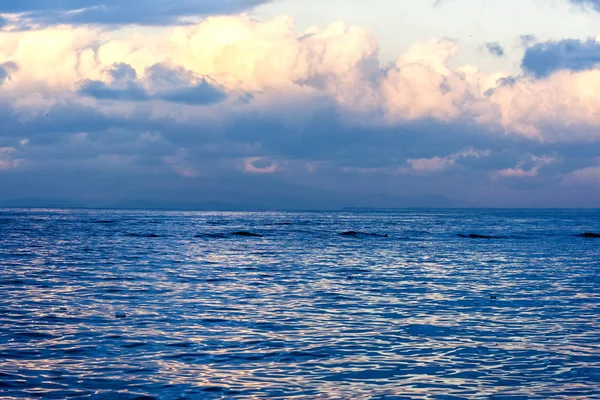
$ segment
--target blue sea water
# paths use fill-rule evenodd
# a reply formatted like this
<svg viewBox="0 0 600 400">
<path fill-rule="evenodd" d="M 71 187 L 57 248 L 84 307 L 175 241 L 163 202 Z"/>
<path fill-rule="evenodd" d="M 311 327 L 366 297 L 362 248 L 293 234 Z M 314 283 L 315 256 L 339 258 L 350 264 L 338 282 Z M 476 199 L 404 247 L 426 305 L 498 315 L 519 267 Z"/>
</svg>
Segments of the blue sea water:
<svg viewBox="0 0 600 400">
<path fill-rule="evenodd" d="M 501 399 L 600 399 L 600 239 L 573 236 L 586 231 L 600 231 L 600 212 L 579 210 L 419 210 L 388 212 L 261 212 L 257 213 L 0 209 L 0 398 L 191 399 L 289 397 L 297 398 L 454 399 Z M 457 237 L 471 233 L 498 236 L 494 240 Z M 241 231 L 256 233 L 262 237 L 231 235 Z"/>
</svg>

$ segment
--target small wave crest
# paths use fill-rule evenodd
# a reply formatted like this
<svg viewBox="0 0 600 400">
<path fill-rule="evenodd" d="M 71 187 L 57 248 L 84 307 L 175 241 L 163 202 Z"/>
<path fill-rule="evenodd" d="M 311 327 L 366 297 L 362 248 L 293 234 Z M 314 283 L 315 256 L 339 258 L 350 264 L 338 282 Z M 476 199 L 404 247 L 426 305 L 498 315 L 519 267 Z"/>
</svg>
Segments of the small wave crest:
<svg viewBox="0 0 600 400">
<path fill-rule="evenodd" d="M 574 235 L 575 237 L 592 238 L 600 238 L 600 234 L 592 232 L 585 232 L 583 233 Z"/>
<path fill-rule="evenodd" d="M 479 239 L 507 239 L 510 237 L 504 236 L 487 235 L 477 234 L 458 234 L 457 236 L 462 238 Z"/>
<path fill-rule="evenodd" d="M 224 239 L 228 237 L 226 234 L 220 233 L 199 233 L 195 235 L 195 238 L 212 239 Z"/>
<path fill-rule="evenodd" d="M 347 231 L 340 233 L 341 236 L 359 238 L 373 237 L 382 238 L 386 238 L 389 236 L 386 234 L 368 233 L 364 232 L 354 231 Z"/>
<path fill-rule="evenodd" d="M 127 233 L 123 236 L 129 237 L 144 238 L 158 238 L 163 236 L 153 233 Z"/>
<path fill-rule="evenodd" d="M 247 231 L 239 231 L 238 232 L 234 232 L 231 234 L 235 236 L 248 237 L 262 237 L 264 236 L 260 234 Z"/>
</svg>

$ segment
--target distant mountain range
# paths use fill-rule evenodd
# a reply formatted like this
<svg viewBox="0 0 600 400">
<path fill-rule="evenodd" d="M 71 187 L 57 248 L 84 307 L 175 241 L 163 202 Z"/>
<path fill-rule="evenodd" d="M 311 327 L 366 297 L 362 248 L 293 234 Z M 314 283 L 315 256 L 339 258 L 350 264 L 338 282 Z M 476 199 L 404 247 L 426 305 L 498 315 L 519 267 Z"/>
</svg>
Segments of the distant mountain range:
<svg viewBox="0 0 600 400">
<path fill-rule="evenodd" d="M 473 207 L 473 204 L 436 195 L 401 196 L 388 194 L 349 193 L 288 183 L 266 177 L 233 177 L 201 178 L 174 182 L 172 190 L 157 189 L 162 185 L 139 187 L 113 184 L 109 181 L 95 180 L 95 186 L 81 186 L 80 193 L 69 192 L 60 197 L 54 195 L 57 190 L 50 196 L 28 196 L 0 199 L 0 207 L 92 208 L 141 209 L 222 211 L 241 210 L 338 210 L 346 208 L 392 209 L 397 208 L 452 208 Z M 15 184 L 16 189 L 22 187 Z"/>
<path fill-rule="evenodd" d="M 16 199 L 0 200 L 0 207 L 12 207 L 35 208 L 86 208 L 85 205 L 80 203 L 62 199 L 51 199 L 26 198 L 22 199 Z"/>
<path fill-rule="evenodd" d="M 376 209 L 425 208 L 455 208 L 470 207 L 471 205 L 459 202 L 440 196 L 423 196 L 402 198 L 398 197 L 393 198 L 388 196 L 385 200 L 371 201 L 366 200 L 352 205 L 337 204 L 332 202 L 305 201 L 295 202 L 286 206 L 286 199 L 277 199 L 280 201 L 267 200 L 263 202 L 256 200 L 246 202 L 234 203 L 219 201 L 180 202 L 174 201 L 139 200 L 127 200 L 112 202 L 84 202 L 65 199 L 50 199 L 36 198 L 0 200 L 0 207 L 22 208 L 96 208 L 119 209 L 145 209 L 194 211 L 233 211 L 256 210 L 353 210 Z"/>
</svg>

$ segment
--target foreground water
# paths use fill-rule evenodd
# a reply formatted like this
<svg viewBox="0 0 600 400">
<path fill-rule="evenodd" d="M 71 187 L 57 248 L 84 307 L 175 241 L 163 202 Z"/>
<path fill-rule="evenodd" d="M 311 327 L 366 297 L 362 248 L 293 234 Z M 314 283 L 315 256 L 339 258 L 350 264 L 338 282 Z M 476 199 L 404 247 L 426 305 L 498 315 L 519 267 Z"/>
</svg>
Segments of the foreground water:
<svg viewBox="0 0 600 400">
<path fill-rule="evenodd" d="M 316 398 L 428 398 L 442 399 L 507 398 L 600 398 L 600 239 L 574 237 L 577 233 L 600 230 L 600 211 L 411 211 L 388 213 L 227 213 L 0 209 L 0 398 L 215 398 L 275 397 Z M 499 236 L 489 240 L 457 237 L 472 233 Z M 256 233 L 263 237 L 231 235 L 240 231 Z M 345 234 L 349 231 L 381 235 Z"/>
</svg>

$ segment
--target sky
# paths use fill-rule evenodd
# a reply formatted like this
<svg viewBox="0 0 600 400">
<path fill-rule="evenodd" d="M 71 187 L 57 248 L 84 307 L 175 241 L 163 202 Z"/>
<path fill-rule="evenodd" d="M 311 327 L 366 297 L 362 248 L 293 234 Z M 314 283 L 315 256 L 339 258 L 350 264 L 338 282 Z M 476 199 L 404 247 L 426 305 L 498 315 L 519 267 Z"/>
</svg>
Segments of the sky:
<svg viewBox="0 0 600 400">
<path fill-rule="evenodd" d="M 61 204 L 106 207 L 204 207 L 279 208 L 404 207 L 600 207 L 600 0 L 360 0 L 183 0 L 176 2 L 164 0 L 0 0 L 0 205 Z"/>
</svg>

